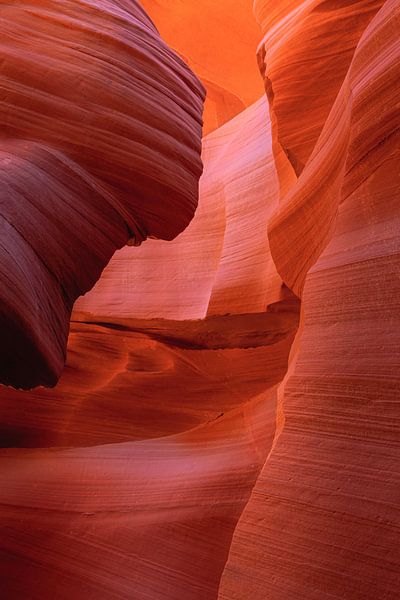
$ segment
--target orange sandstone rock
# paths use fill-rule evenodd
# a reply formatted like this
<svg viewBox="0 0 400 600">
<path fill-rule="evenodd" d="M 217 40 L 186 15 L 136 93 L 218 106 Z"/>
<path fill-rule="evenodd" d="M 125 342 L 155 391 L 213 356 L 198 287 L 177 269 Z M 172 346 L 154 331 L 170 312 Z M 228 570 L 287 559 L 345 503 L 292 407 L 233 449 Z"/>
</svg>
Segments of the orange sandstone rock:
<svg viewBox="0 0 400 600">
<path fill-rule="evenodd" d="M 346 74 L 359 39 L 369 22 L 382 5 L 384 0 L 365 0 L 348 2 L 324 0 L 254 0 L 255 14 L 265 35 L 258 49 L 259 66 L 263 75 L 273 120 L 276 128 L 276 153 L 283 149 L 298 176 L 302 172 L 313 150 Z"/>
<path fill-rule="evenodd" d="M 194 0 L 142 0 L 142 4 L 154 21 L 162 36 L 187 62 L 201 79 L 207 90 L 204 117 L 204 130 L 206 134 L 222 125 L 260 98 L 263 91 L 262 79 L 260 77 L 255 56 L 260 37 L 260 30 L 253 16 L 251 0 L 208 0 L 204 0 L 200 3 Z"/>
<path fill-rule="evenodd" d="M 88 446 L 150 438 L 178 433 L 217 418 L 222 414 L 248 402 L 282 380 L 286 371 L 288 356 L 298 323 L 298 300 L 290 299 L 270 305 L 267 312 L 238 315 L 210 317 L 204 320 L 187 321 L 148 320 L 107 318 L 72 322 L 68 345 L 67 363 L 58 385 L 52 389 L 39 388 L 28 392 L 6 389 L 0 390 L 0 444 L 4 447 Z"/>
<path fill-rule="evenodd" d="M 269 96 L 271 116 L 264 98 L 204 138 L 199 208 L 189 227 L 174 241 L 150 240 L 139 248 L 124 248 L 112 258 L 94 289 L 75 304 L 65 370 L 56 388 L 29 392 L 0 388 L 0 433 L 5 447 L 0 453 L 0 576 L 8 600 L 32 599 L 221 600 L 397 600 L 400 588 L 399 497 L 399 309 L 400 233 L 399 124 L 400 6 L 398 0 L 349 2 L 284 0 L 275 3 L 257 0 L 254 5 L 265 36 L 258 53 Z M 229 46 L 214 20 L 209 35 L 176 25 L 193 21 L 198 5 L 146 1 L 163 32 L 180 53 L 206 58 L 214 42 L 222 53 L 203 63 L 211 83 L 223 87 L 222 55 Z M 206 3 L 199 18 L 224 13 L 227 23 L 243 18 L 241 2 L 234 18 L 231 3 Z M 220 94 L 225 98 L 237 79 L 231 78 Z M 119 11 L 129 6 L 128 0 L 114 0 Z M 235 76 L 244 85 L 239 62 Z M 70 175 L 71 191 L 81 194 Z"/>
<path fill-rule="evenodd" d="M 398 306 L 400 254 L 399 169 L 400 146 L 398 133 L 400 56 L 399 49 L 400 7 L 397 1 L 388 0 L 363 34 L 337 102 L 311 158 L 299 180 L 306 204 L 314 160 L 334 165 L 343 162 L 339 173 L 323 182 L 319 190 L 326 208 L 313 214 L 318 222 L 338 211 L 329 241 L 325 235 L 325 249 L 306 275 L 302 251 L 292 258 L 293 271 L 286 265 L 280 270 L 295 285 L 305 277 L 303 296 L 304 324 L 295 365 L 283 388 L 284 423 L 236 529 L 218 598 L 233 600 L 245 598 L 264 599 L 266 594 L 275 600 L 291 598 L 362 600 L 380 598 L 397 600 L 400 588 L 399 515 L 400 466 L 398 397 L 400 356 L 398 341 L 400 327 Z M 307 211 L 297 206 L 289 220 L 291 232 L 305 232 Z M 330 182 L 336 192 L 332 197 L 324 193 Z M 314 237 L 306 236 L 310 246 Z"/>
<path fill-rule="evenodd" d="M 221 128 L 205 137 L 203 141 L 204 172 L 200 182 L 200 195 L 198 211 L 188 228 L 175 241 L 167 242 L 150 240 L 139 248 L 125 248 L 116 253 L 92 291 L 79 299 L 75 306 L 76 311 L 115 318 L 126 317 L 182 319 L 195 319 L 214 314 L 258 312 L 266 310 L 267 306 L 281 298 L 281 281 L 270 255 L 267 231 L 268 222 L 279 203 L 279 186 L 272 152 L 271 131 L 267 104 L 264 97 Z"/>
</svg>

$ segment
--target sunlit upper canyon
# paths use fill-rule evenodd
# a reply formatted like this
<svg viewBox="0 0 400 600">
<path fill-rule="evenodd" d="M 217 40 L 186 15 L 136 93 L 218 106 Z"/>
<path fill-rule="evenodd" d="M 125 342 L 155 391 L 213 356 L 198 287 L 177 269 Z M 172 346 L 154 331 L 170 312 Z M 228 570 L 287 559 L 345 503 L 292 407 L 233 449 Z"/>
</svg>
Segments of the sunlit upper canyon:
<svg viewBox="0 0 400 600">
<path fill-rule="evenodd" d="M 0 0 L 0 599 L 5 600 L 400 600 L 400 0 Z"/>
</svg>

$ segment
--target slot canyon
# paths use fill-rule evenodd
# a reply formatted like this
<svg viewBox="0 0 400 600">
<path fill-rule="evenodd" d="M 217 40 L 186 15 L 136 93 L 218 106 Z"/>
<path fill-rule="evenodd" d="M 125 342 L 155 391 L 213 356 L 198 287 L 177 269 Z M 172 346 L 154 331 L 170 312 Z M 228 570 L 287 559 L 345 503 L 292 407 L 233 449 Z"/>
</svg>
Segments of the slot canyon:
<svg viewBox="0 0 400 600">
<path fill-rule="evenodd" d="M 400 600 L 400 0 L 0 0 L 0 599 L 5 600 Z"/>
</svg>

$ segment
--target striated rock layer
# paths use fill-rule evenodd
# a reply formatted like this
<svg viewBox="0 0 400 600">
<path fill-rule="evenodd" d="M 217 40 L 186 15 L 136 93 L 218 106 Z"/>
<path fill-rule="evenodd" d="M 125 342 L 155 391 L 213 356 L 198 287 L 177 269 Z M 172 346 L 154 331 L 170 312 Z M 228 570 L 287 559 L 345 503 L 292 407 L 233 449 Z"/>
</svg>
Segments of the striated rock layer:
<svg viewBox="0 0 400 600">
<path fill-rule="evenodd" d="M 210 317 L 204 320 L 186 321 L 148 320 L 105 318 L 100 322 L 71 322 L 67 364 L 56 389 L 37 389 L 27 393 L 6 388 L 0 391 L 0 443 L 2 447 L 83 446 L 158 437 L 183 431 L 205 422 L 211 421 L 260 394 L 282 380 L 286 370 L 288 354 L 298 325 L 298 302 L 296 297 L 272 304 L 266 312 L 239 315 Z"/>
<path fill-rule="evenodd" d="M 100 2 L 46 1 L 8 2 L 0 7 L 0 50 L 2 58 L 0 69 L 0 122 L 1 263 L 0 329 L 3 342 L 0 351 L 0 381 L 22 388 L 55 384 L 63 367 L 70 312 L 75 299 L 92 287 L 115 250 L 129 242 L 139 244 L 148 236 L 172 239 L 191 221 L 197 204 L 198 182 L 201 171 L 200 146 L 203 88 L 184 62 L 167 47 L 136 0 L 129 2 L 107 0 Z"/>
<path fill-rule="evenodd" d="M 0 496 L 2 507 L 0 518 L 0 565 L 3 590 L 8 600 L 24 598 L 96 599 L 175 600 L 209 600 L 216 597 L 234 528 L 273 439 L 275 408 L 273 391 L 234 412 L 185 433 L 156 440 L 67 450 L 7 450 L 0 453 Z"/>
<path fill-rule="evenodd" d="M 400 72 L 400 3 L 388 0 L 367 28 L 358 45 L 347 76 L 309 162 L 270 229 L 271 252 L 286 283 L 299 293 L 303 290 L 304 321 L 295 364 L 283 387 L 284 422 L 235 532 L 219 595 L 220 599 L 265 598 L 283 599 L 294 598 L 363 600 L 367 598 L 397 599 L 400 591 L 399 511 L 400 491 L 400 418 L 398 404 L 400 354 L 399 341 L 400 193 L 400 147 L 398 129 L 400 110 L 399 80 Z M 326 247 L 312 268 L 308 269 L 322 247 Z M 321 227 L 324 217 L 331 228 Z M 296 256 L 289 246 L 296 243 Z"/>
<path fill-rule="evenodd" d="M 267 231 L 267 223 L 278 206 L 279 186 L 272 154 L 271 129 L 266 99 L 262 98 L 230 122 L 204 138 L 202 156 L 204 164 L 204 173 L 201 179 L 199 206 L 195 217 L 188 227 L 176 240 L 169 242 L 150 240 L 138 249 L 127 247 L 116 253 L 92 291 L 79 299 L 75 306 L 75 313 L 81 312 L 113 318 L 134 316 L 142 318 L 197 319 L 212 314 L 259 312 L 266 310 L 267 305 L 281 298 L 281 281 L 270 255 Z"/>
<path fill-rule="evenodd" d="M 355 48 L 365 28 L 385 0 L 357 0 L 348 2 L 327 0 L 280 0 L 273 2 L 266 0 L 254 0 L 255 15 L 264 33 L 264 37 L 258 49 L 258 59 L 270 104 L 271 116 L 275 126 L 275 135 L 277 147 L 285 152 L 297 175 L 301 173 L 311 154 L 349 67 Z"/>
<path fill-rule="evenodd" d="M 204 140 L 203 156 L 205 165 L 199 209 L 187 230 L 173 242 L 150 241 L 140 248 L 124 248 L 111 261 L 95 288 L 77 303 L 73 316 L 66 368 L 56 389 L 27 392 L 1 389 L 0 412 L 4 450 L 0 454 L 2 481 L 0 486 L 1 574 L 9 598 L 29 597 L 33 588 L 39 597 L 110 598 L 215 599 L 234 530 L 272 444 L 275 430 L 277 385 L 286 373 L 289 352 L 298 326 L 299 301 L 282 283 L 271 260 L 266 224 L 278 205 L 279 185 L 273 161 L 268 111 L 264 98 Z M 253 193 L 254 210 L 247 210 L 246 195 Z"/>
<path fill-rule="evenodd" d="M 114 255 L 94 288 L 74 305 L 65 370 L 57 387 L 26 392 L 0 387 L 0 576 L 7 600 L 31 599 L 246 600 L 397 600 L 400 592 L 400 505 L 399 330 L 400 217 L 399 142 L 400 2 L 396 1 L 255 0 L 255 12 L 265 35 L 257 53 L 271 109 L 263 98 L 204 138 L 199 208 L 187 229 L 173 241 L 150 240 L 139 248 L 125 247 Z M 147 2 L 157 15 L 176 15 L 164 28 L 176 37 L 177 50 L 194 60 L 200 32 L 177 31 L 180 19 L 232 10 L 232 3 L 204 3 L 204 14 L 193 3 Z M 225 51 L 236 57 L 235 34 L 220 36 Z M 206 64 L 221 85 L 221 55 Z M 217 28 L 213 21 L 206 49 Z M 242 3 L 238 3 L 237 20 L 242 19 Z M 226 68 L 227 75 L 235 71 L 233 61 Z M 209 53 L 199 46 L 199 58 Z"/>
</svg>

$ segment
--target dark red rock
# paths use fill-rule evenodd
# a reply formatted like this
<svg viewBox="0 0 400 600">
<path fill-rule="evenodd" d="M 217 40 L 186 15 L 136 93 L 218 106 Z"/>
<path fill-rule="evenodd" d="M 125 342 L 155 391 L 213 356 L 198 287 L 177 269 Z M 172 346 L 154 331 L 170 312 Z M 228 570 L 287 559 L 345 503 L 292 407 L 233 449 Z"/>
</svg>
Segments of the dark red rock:
<svg viewBox="0 0 400 600">
<path fill-rule="evenodd" d="M 198 182 L 202 167 L 200 157 L 201 116 L 204 91 L 200 83 L 180 58 L 168 48 L 136 0 L 128 2 L 109 0 L 100 3 L 46 0 L 34 2 L 10 2 L 0 7 L 0 50 L 2 59 L 0 69 L 0 122 L 2 134 L 0 142 L 0 209 L 2 228 L 0 286 L 0 322 L 2 341 L 0 353 L 0 381 L 21 388 L 55 384 L 64 364 L 69 315 L 75 299 L 92 287 L 115 250 L 129 242 L 139 244 L 148 236 L 171 239 L 185 228 L 193 216 L 197 204 Z"/>
</svg>

